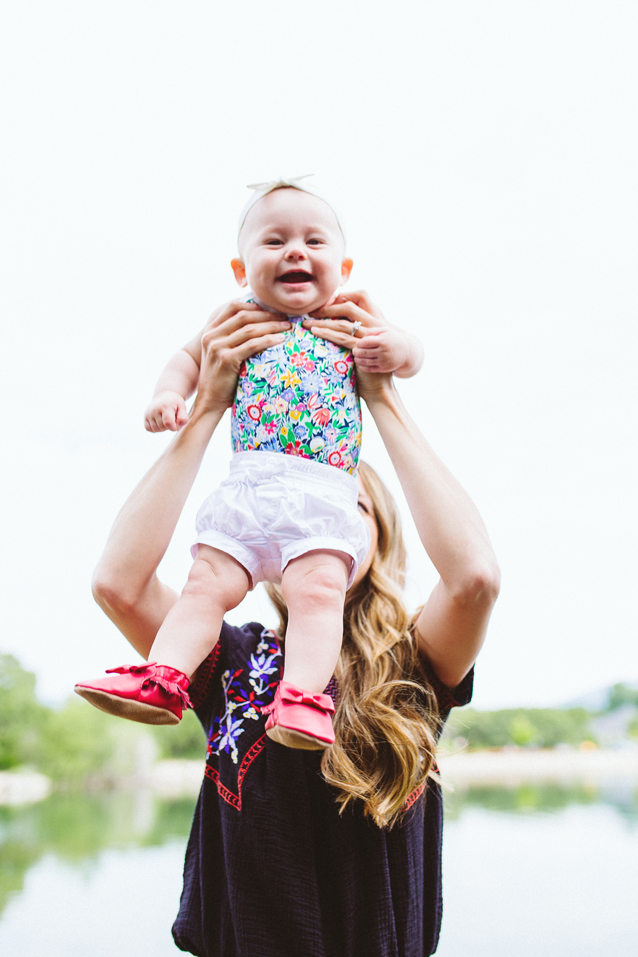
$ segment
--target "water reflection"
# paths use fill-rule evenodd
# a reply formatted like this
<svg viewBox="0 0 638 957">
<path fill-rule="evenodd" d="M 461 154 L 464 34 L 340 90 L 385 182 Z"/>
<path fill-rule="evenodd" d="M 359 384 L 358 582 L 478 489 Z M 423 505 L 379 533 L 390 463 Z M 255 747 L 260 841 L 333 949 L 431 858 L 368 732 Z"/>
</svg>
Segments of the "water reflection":
<svg viewBox="0 0 638 957">
<path fill-rule="evenodd" d="M 603 804 L 612 808 L 630 825 L 638 826 L 638 790 L 632 782 L 623 782 L 601 787 L 583 783 L 576 783 L 566 786 L 545 782 L 537 784 L 526 782 L 514 787 L 473 786 L 469 788 L 456 787 L 454 791 L 445 791 L 446 820 L 457 820 L 468 807 L 480 808 L 489 811 L 522 814 L 550 814 L 560 812 L 573 805 L 590 806 L 596 804 Z"/>
<path fill-rule="evenodd" d="M 194 799 L 167 801 L 157 799 L 147 790 L 126 793 L 110 792 L 97 795 L 70 794 L 52 796 L 39 804 L 19 807 L 0 807 L 0 915 L 10 899 L 22 891 L 27 872 L 45 856 L 51 854 L 67 864 L 84 866 L 98 860 L 100 853 L 106 849 L 161 846 L 174 837 L 186 837 L 189 831 L 195 803 Z"/>
<path fill-rule="evenodd" d="M 20 807 L 0 807 L 0 915 L 9 901 L 18 897 L 23 889 L 27 873 L 46 856 L 51 855 L 64 864 L 85 869 L 99 866 L 100 855 L 106 850 L 159 847 L 176 838 L 185 840 L 190 829 L 195 799 L 163 800 L 146 791 L 54 795 L 39 804 Z M 467 811 L 478 809 L 502 815 L 534 816 L 555 815 L 572 806 L 605 806 L 614 811 L 632 830 L 638 823 L 638 791 L 629 784 L 599 788 L 583 784 L 566 787 L 548 783 L 536 784 L 526 783 L 516 787 L 473 787 L 445 792 L 446 820 L 451 823 L 459 821 Z"/>
</svg>

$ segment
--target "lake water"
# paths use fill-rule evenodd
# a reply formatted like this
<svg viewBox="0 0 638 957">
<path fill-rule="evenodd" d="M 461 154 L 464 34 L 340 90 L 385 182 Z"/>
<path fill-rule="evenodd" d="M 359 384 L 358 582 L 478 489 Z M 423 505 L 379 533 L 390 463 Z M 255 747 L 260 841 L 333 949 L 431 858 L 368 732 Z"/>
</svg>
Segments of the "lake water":
<svg viewBox="0 0 638 957">
<path fill-rule="evenodd" d="M 445 914 L 438 957 L 635 957 L 638 952 L 638 795 L 629 787 L 606 791 L 583 787 L 562 788 L 525 786 L 514 789 L 484 788 L 448 795 L 444 850 Z M 0 954 L 12 957 L 176 957 L 169 930 L 178 906 L 184 850 L 195 801 L 161 801 L 147 792 L 90 796 L 54 796 L 35 806 L 0 809 Z"/>
</svg>

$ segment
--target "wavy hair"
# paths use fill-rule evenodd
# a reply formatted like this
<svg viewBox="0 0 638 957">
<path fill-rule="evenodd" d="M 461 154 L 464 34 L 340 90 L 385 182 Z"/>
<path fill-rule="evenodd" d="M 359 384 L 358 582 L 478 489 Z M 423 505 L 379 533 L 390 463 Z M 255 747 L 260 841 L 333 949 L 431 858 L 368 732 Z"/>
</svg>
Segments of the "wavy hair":
<svg viewBox="0 0 638 957">
<path fill-rule="evenodd" d="M 433 776 L 434 755 L 440 722 L 435 695 L 418 659 L 414 629 L 414 617 L 410 618 L 403 601 L 406 555 L 397 508 L 390 493 L 374 470 L 365 463 L 360 463 L 360 475 L 372 501 L 378 530 L 378 546 L 368 573 L 347 595 L 344 611 L 344 632 L 342 648 L 336 672 L 340 692 L 334 720 L 336 741 L 322 756 L 322 773 L 327 782 L 336 788 L 341 813 L 352 803 L 361 801 L 365 814 L 381 827 L 390 827 L 401 817 L 410 793 L 425 786 L 428 776 Z M 279 588 L 269 583 L 266 590 L 279 613 L 282 637 L 287 627 L 287 609 Z"/>
</svg>

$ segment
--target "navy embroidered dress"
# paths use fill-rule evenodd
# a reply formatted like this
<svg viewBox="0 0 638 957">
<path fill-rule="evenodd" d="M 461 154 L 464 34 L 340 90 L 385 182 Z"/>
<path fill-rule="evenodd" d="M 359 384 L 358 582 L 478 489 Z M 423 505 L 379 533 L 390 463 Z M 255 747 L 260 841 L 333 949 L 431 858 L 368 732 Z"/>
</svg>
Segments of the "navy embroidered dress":
<svg viewBox="0 0 638 957">
<path fill-rule="evenodd" d="M 321 752 L 287 749 L 266 737 L 260 707 L 271 701 L 282 673 L 283 659 L 274 633 L 253 622 L 239 629 L 225 624 L 215 650 L 199 670 L 191 691 L 196 711 L 209 737 L 207 764 L 186 853 L 183 894 L 173 933 L 177 947 L 200 957 L 423 957 L 435 952 L 441 920 L 441 847 L 442 809 L 440 789 L 430 781 L 426 795 L 413 793 L 405 819 L 391 830 L 382 830 L 365 818 L 358 808 L 339 815 L 333 791 L 320 775 Z M 442 714 L 471 700 L 472 673 L 452 692 L 432 678 Z"/>
</svg>

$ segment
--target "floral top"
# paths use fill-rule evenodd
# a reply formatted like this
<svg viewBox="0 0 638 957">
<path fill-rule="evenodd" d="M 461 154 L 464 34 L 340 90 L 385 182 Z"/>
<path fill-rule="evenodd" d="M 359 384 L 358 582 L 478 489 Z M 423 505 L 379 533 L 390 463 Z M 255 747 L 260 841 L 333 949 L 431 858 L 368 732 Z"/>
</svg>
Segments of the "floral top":
<svg viewBox="0 0 638 957">
<path fill-rule="evenodd" d="M 356 387 L 355 366 L 351 351 L 315 336 L 301 324 L 305 316 L 290 318 L 292 325 L 283 342 L 269 348 L 242 363 L 232 414 L 232 441 L 234 451 L 262 450 L 299 456 L 337 467 L 353 475 L 357 473 L 361 436 L 361 409 Z"/>
</svg>

